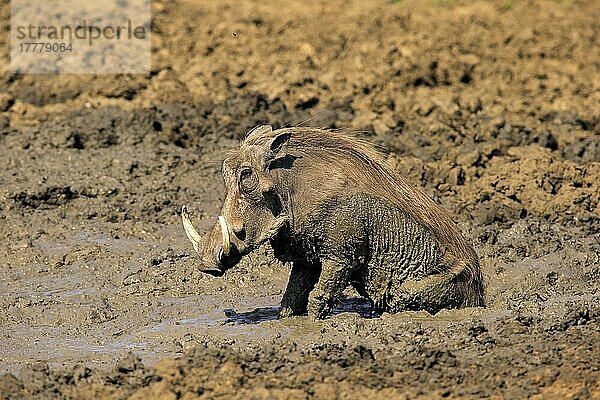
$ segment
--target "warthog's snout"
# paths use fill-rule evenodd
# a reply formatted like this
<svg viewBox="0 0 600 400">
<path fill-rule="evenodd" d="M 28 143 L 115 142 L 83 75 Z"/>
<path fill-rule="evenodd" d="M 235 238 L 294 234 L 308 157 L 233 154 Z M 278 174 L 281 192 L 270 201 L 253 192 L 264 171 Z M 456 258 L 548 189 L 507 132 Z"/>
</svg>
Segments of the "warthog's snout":
<svg viewBox="0 0 600 400">
<path fill-rule="evenodd" d="M 202 245 L 202 239 L 200 235 L 194 227 L 188 215 L 186 206 L 184 205 L 181 210 L 181 215 L 184 229 L 188 238 L 192 244 L 194 249 L 200 257 L 201 261 L 200 270 L 214 276 L 222 276 L 224 272 L 238 263 L 241 258 L 241 254 L 236 245 L 231 242 L 230 231 L 229 227 L 224 216 L 218 216 L 218 222 L 214 227 L 212 231 L 204 240 Z"/>
</svg>

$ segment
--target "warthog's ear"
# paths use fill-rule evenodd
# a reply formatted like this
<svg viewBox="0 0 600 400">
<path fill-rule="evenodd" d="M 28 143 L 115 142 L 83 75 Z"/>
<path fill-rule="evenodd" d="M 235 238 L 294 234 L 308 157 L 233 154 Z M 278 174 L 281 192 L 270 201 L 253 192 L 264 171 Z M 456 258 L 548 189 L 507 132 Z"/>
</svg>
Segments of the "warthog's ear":
<svg viewBox="0 0 600 400">
<path fill-rule="evenodd" d="M 271 165 L 274 161 L 279 160 L 287 156 L 287 144 L 292 134 L 290 131 L 284 131 L 275 136 L 267 141 L 264 145 L 264 164 L 265 170 L 269 169 Z"/>
</svg>

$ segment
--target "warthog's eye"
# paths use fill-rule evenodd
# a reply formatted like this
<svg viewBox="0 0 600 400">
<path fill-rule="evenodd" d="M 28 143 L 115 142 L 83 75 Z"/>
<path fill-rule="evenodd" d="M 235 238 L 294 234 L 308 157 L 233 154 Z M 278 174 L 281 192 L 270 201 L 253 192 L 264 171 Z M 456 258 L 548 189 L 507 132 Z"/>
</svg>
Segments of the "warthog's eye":
<svg viewBox="0 0 600 400">
<path fill-rule="evenodd" d="M 241 192 L 248 193 L 253 191 L 257 188 L 258 184 L 258 180 L 256 175 L 251 168 L 245 167 L 240 170 L 239 176 L 239 185 Z"/>
</svg>

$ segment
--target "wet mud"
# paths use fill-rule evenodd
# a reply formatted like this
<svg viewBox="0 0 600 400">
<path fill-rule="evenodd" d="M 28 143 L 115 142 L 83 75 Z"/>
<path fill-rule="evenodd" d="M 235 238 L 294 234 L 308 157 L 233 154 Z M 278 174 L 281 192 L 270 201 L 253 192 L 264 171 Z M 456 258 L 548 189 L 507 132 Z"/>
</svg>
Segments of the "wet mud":
<svg viewBox="0 0 600 400">
<path fill-rule="evenodd" d="M 21 76 L 8 73 L 8 51 L 1 54 L 0 93 L 0 356 L 0 398 L 154 398 L 158 399 L 227 398 L 473 398 L 600 399 L 600 44 L 599 5 L 594 1 L 464 2 L 463 1 L 406 1 L 260 2 L 153 2 L 153 72 L 148 76 Z M 236 147 L 247 130 L 263 122 L 275 126 L 314 126 L 355 131 L 383 149 L 390 164 L 451 211 L 480 256 L 486 285 L 486 308 L 372 315 L 366 302 L 350 291 L 328 319 L 314 322 L 303 316 L 278 320 L 277 313 L 290 268 L 274 262 L 266 246 L 218 279 L 197 271 L 196 258 L 180 224 L 179 209 L 185 203 L 201 233 L 214 224 L 225 193 L 219 166 L 227 151 Z M 2 48 L 7 50 L 9 6 L 1 3 Z"/>
</svg>

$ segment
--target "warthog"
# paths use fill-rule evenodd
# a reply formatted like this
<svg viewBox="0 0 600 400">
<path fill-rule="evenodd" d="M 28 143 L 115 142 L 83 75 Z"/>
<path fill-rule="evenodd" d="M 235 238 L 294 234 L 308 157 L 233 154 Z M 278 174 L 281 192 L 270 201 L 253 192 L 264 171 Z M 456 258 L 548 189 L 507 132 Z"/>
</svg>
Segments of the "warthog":
<svg viewBox="0 0 600 400">
<path fill-rule="evenodd" d="M 268 240 L 276 258 L 283 262 L 292 262 L 288 285 L 282 299 L 280 317 L 306 314 L 314 318 L 324 318 L 349 284 L 361 295 L 370 300 L 375 311 L 399 312 L 405 310 L 425 310 L 434 313 L 441 309 L 484 305 L 483 284 L 477 255 L 447 213 L 420 189 L 411 185 L 389 168 L 379 153 L 363 140 L 342 133 L 310 128 L 288 128 L 273 131 L 270 126 L 259 126 L 248 133 L 240 148 L 224 160 L 222 171 L 227 190 L 227 194 L 218 223 L 203 241 L 193 227 L 183 206 L 182 215 L 185 230 L 201 259 L 201 270 L 219 277 L 242 258 Z"/>
</svg>

